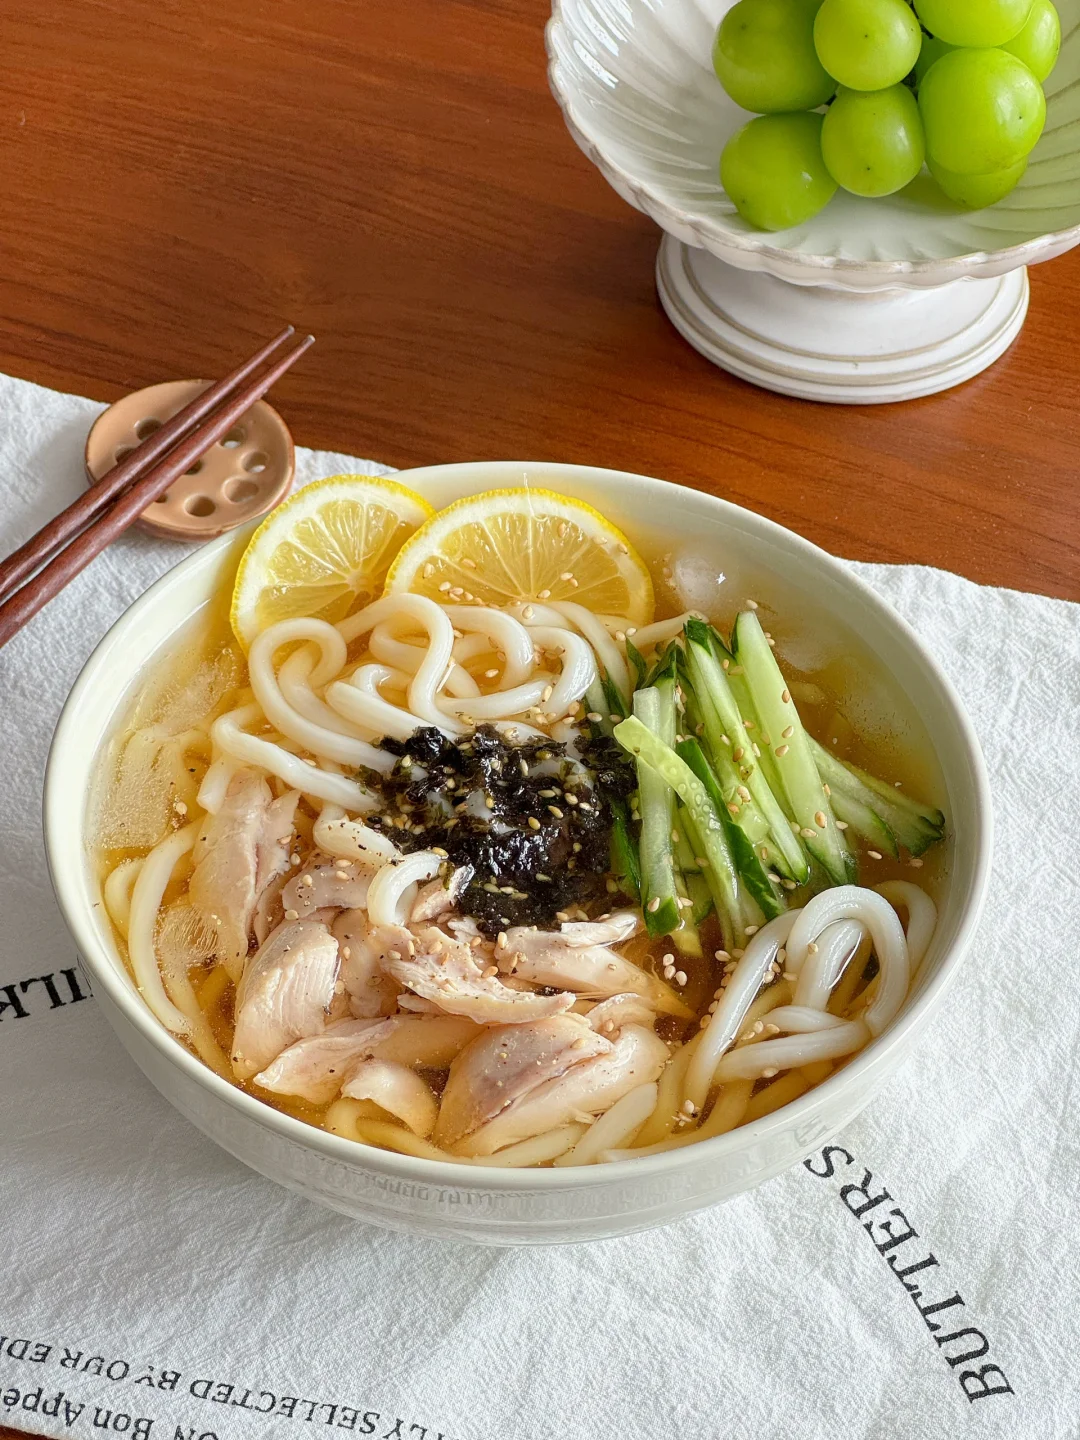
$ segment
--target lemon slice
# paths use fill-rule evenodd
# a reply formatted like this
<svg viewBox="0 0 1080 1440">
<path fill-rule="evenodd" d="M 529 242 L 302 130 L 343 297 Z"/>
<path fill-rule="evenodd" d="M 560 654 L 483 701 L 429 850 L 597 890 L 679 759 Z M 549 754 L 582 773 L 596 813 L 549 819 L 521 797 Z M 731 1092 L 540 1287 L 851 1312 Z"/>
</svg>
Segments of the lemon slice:
<svg viewBox="0 0 1080 1440">
<path fill-rule="evenodd" d="M 620 617 L 639 628 L 653 619 L 654 593 L 648 569 L 625 536 L 589 504 L 543 489 L 516 488 L 496 490 L 458 501 L 435 515 L 401 548 L 386 578 L 387 591 L 421 593 L 439 601 L 504 606 L 524 602 L 574 601 L 601 615 Z"/>
<path fill-rule="evenodd" d="M 246 649 L 261 631 L 280 620 L 310 615 L 333 622 L 380 595 L 388 567 L 405 539 L 434 514 L 433 508 L 418 495 L 392 480 L 367 475 L 340 475 L 309 484 L 269 514 L 253 535 L 238 566 L 230 615 L 233 631 Z"/>
</svg>

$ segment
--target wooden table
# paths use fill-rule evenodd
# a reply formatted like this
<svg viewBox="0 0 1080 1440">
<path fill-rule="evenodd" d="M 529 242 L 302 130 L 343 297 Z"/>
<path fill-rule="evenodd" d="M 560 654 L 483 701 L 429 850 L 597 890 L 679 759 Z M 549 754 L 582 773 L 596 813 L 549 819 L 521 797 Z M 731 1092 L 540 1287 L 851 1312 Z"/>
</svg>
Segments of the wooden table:
<svg viewBox="0 0 1080 1440">
<path fill-rule="evenodd" d="M 1075 423 L 1080 372 L 1080 254 L 1035 271 L 1031 320 L 1013 350 L 987 374 L 956 392 L 899 407 L 821 408 L 761 392 L 719 372 L 681 341 L 659 310 L 652 278 L 658 231 L 616 197 L 571 143 L 547 89 L 542 33 L 547 0 L 228 0 L 38 0 L 5 14 L 0 112 L 0 370 L 107 400 L 159 378 L 215 374 L 288 319 L 317 333 L 319 345 L 274 393 L 298 440 L 403 466 L 473 458 L 574 460 L 646 472 L 715 492 L 775 518 L 844 556 L 945 566 L 979 581 L 1080 599 L 1080 442 Z"/>
</svg>

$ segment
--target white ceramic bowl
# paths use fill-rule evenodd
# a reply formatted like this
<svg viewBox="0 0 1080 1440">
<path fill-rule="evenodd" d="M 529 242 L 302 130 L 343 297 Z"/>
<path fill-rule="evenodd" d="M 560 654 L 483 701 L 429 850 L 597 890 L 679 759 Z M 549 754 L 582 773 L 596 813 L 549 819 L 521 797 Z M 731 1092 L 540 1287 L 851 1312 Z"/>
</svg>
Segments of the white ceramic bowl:
<svg viewBox="0 0 1080 1440">
<path fill-rule="evenodd" d="M 244 533 L 212 542 L 170 571 L 127 611 L 97 647 L 72 690 L 54 736 L 45 783 L 45 834 L 51 874 L 58 899 L 101 1005 L 123 1044 L 158 1090 L 209 1137 L 260 1173 L 326 1206 L 381 1226 L 430 1236 L 495 1244 L 567 1242 L 609 1237 L 662 1223 L 747 1190 L 803 1159 L 861 1110 L 925 1029 L 972 940 L 987 884 L 991 846 L 991 808 L 982 756 L 956 694 L 912 631 L 842 564 L 797 536 L 741 508 L 661 481 L 618 472 L 562 465 L 491 462 L 420 469 L 400 477 L 436 505 L 489 488 L 533 482 L 582 497 L 661 550 L 677 544 L 714 557 L 738 595 L 746 595 L 741 576 L 782 612 L 820 619 L 835 653 L 864 654 L 877 679 L 868 688 L 879 713 L 916 735 L 933 738 L 928 761 L 948 812 L 951 835 L 940 921 L 918 990 L 890 1030 L 819 1088 L 767 1118 L 725 1136 L 666 1154 L 606 1166 L 540 1171 L 502 1171 L 424 1161 L 359 1145 L 293 1120 L 229 1085 L 200 1063 L 156 1021 L 136 991 L 117 951 L 88 859 L 86 803 L 101 747 L 124 710 L 141 673 L 211 597 L 229 573 Z"/>
<path fill-rule="evenodd" d="M 751 117 L 728 98 L 712 71 L 711 44 L 718 23 L 735 0 L 555 0 L 547 32 L 550 84 L 573 138 L 621 196 L 656 221 L 671 237 L 661 255 L 657 281 L 666 310 L 685 337 L 717 363 L 767 387 L 808 398 L 864 402 L 926 395 L 969 378 L 997 358 L 1019 332 L 1028 307 L 1025 266 L 1058 256 L 1080 242 L 1080 0 L 1057 0 L 1065 37 L 1059 62 L 1047 82 L 1048 123 L 1020 186 L 999 205 L 970 212 L 947 201 L 926 172 L 896 196 L 869 201 L 841 191 L 822 212 L 804 225 L 772 235 L 754 229 L 738 215 L 719 183 L 719 156 L 729 136 Z M 869 311 L 850 302 L 900 287 L 910 292 Z M 791 287 L 825 287 L 849 296 L 847 306 L 816 294 L 791 296 Z"/>
</svg>

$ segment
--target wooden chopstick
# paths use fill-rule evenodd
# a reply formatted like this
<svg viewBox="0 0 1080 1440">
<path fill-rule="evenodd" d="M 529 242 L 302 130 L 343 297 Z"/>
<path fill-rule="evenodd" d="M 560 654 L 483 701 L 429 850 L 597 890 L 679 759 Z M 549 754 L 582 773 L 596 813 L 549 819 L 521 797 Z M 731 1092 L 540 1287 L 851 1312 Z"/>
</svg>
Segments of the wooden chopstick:
<svg viewBox="0 0 1080 1440">
<path fill-rule="evenodd" d="M 102 550 L 123 531 L 212 445 L 221 439 L 315 341 L 310 334 L 263 373 L 249 380 L 219 411 L 209 417 L 115 499 L 112 506 L 45 565 L 32 579 L 0 605 L 0 648 Z"/>
<path fill-rule="evenodd" d="M 6 600 L 29 577 L 110 506 L 119 494 L 186 435 L 193 431 L 200 421 L 243 384 L 295 331 L 290 324 L 269 343 L 227 376 L 211 385 L 118 463 L 97 483 L 88 487 L 80 497 L 0 563 L 0 602 Z"/>
</svg>

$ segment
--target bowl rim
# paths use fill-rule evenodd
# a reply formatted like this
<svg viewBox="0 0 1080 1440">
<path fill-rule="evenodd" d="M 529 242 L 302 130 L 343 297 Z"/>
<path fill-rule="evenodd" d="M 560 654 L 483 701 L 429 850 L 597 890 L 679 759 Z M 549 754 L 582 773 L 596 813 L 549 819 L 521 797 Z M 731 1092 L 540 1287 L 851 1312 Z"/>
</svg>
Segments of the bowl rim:
<svg viewBox="0 0 1080 1440">
<path fill-rule="evenodd" d="M 552 0 L 552 13 L 545 27 L 549 86 L 574 141 L 616 190 L 624 188 L 635 195 L 640 209 L 664 229 L 679 237 L 692 231 L 701 247 L 737 268 L 763 270 L 792 282 L 794 270 L 807 272 L 807 284 L 850 283 L 852 288 L 874 288 L 907 276 L 921 285 L 933 286 L 968 277 L 991 278 L 1020 267 L 1053 259 L 1080 243 L 1080 222 L 997 250 L 971 250 L 955 256 L 921 260 L 862 260 L 812 254 L 771 244 L 765 236 L 728 230 L 712 218 L 681 207 L 664 193 L 613 159 L 589 130 L 575 104 L 574 96 L 561 80 L 561 56 L 557 53 L 554 38 L 560 31 L 571 35 L 565 12 L 569 0 Z"/>
<path fill-rule="evenodd" d="M 243 529 L 215 538 L 167 570 L 120 615 L 92 651 L 70 691 L 59 716 L 47 758 L 43 794 L 43 827 L 49 875 L 60 911 L 97 988 L 161 1057 L 245 1118 L 333 1162 L 372 1170 L 393 1179 L 440 1187 L 516 1193 L 600 1188 L 611 1181 L 611 1165 L 514 1170 L 421 1158 L 368 1146 L 334 1135 L 280 1111 L 220 1077 L 161 1025 L 95 932 L 91 903 L 81 904 L 78 892 L 86 877 L 63 875 L 54 859 L 58 838 L 71 824 L 71 808 L 59 771 L 79 729 L 82 699 L 123 650 L 125 637 L 198 565 L 207 565 L 244 534 Z M 888 602 L 838 558 L 783 525 L 708 492 L 694 491 L 730 528 L 748 530 L 825 570 L 906 642 L 936 688 L 964 752 L 973 789 L 972 884 L 956 902 L 960 914 L 954 940 L 935 973 L 889 1027 L 837 1073 L 769 1115 L 723 1135 L 654 1155 L 617 1163 L 619 1175 L 643 1179 L 683 1170 L 740 1150 L 811 1117 L 840 1087 L 856 1089 L 860 1079 L 929 1019 L 968 954 L 983 908 L 991 872 L 993 816 L 988 774 L 976 734 L 956 690 L 918 634 Z M 496 480 L 501 473 L 537 470 L 568 485 L 581 478 L 651 487 L 659 504 L 668 492 L 683 494 L 689 487 L 632 472 L 558 462 L 485 461 L 426 466 L 394 473 L 399 482 L 468 476 Z M 80 851 L 85 855 L 86 798 L 83 794 L 77 830 Z M 124 681 L 126 694 L 139 672 L 131 670 Z M 96 738 L 92 754 L 98 754 L 106 732 Z"/>
</svg>

